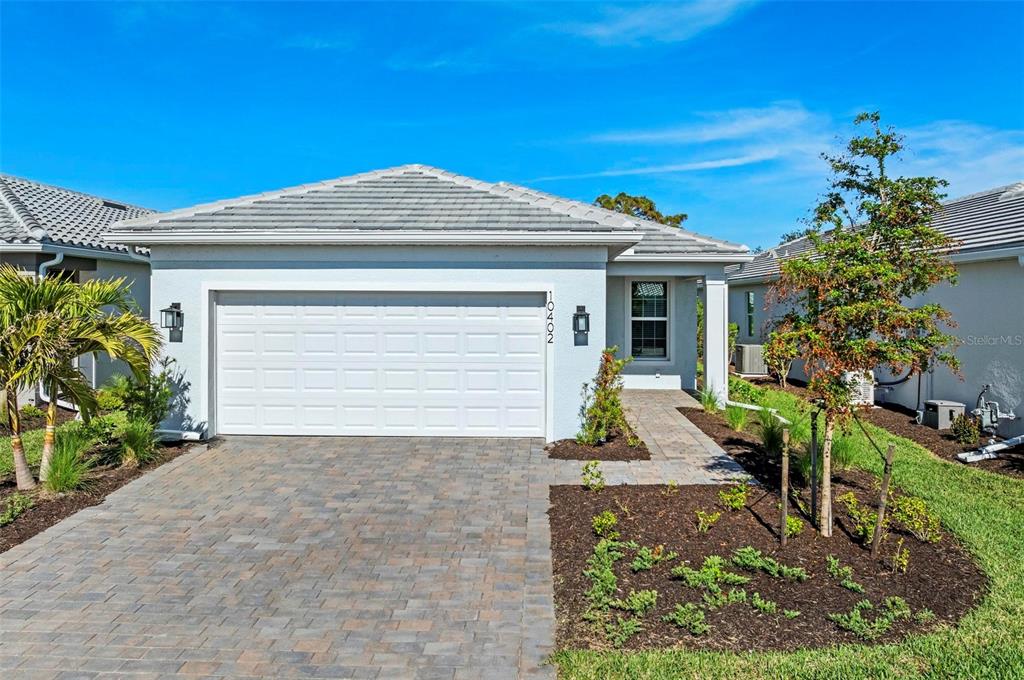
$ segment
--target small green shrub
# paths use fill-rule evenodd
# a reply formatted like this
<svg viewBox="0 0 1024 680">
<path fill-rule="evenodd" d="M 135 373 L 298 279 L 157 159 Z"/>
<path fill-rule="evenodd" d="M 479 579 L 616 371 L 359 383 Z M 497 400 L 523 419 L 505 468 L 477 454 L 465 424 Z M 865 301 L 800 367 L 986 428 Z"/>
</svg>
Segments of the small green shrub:
<svg viewBox="0 0 1024 680">
<path fill-rule="evenodd" d="M 975 417 L 964 414 L 960 414 L 955 416 L 951 423 L 951 432 L 956 442 L 965 447 L 972 447 L 977 446 L 980 440 L 981 436 L 980 426 L 978 421 Z"/>
<path fill-rule="evenodd" d="M 797 610 L 784 609 L 782 613 L 786 619 L 794 619 L 800 616 L 801 612 Z"/>
<path fill-rule="evenodd" d="M 698 393 L 700 402 L 705 411 L 709 413 L 717 413 L 721 408 L 721 403 L 718 395 L 714 390 L 709 387 L 705 387 Z"/>
<path fill-rule="evenodd" d="M 864 543 L 872 541 L 878 516 L 865 505 L 860 503 L 852 491 L 836 497 L 836 502 L 843 507 L 853 524 L 853 534 Z M 883 521 L 883 537 L 887 530 L 892 517 L 888 513 Z"/>
<path fill-rule="evenodd" d="M 631 590 L 628 596 L 624 599 L 615 600 L 611 605 L 615 608 L 630 612 L 638 616 L 643 616 L 653 609 L 657 603 L 658 594 L 656 590 L 645 590 L 635 591 Z"/>
<path fill-rule="evenodd" d="M 697 605 L 692 603 L 677 604 L 673 612 L 663 617 L 663 621 L 669 622 L 682 629 L 686 630 L 695 636 L 701 636 L 708 632 L 710 628 L 705 621 L 705 613 L 703 609 Z"/>
<path fill-rule="evenodd" d="M 700 569 L 696 570 L 686 565 L 680 565 L 672 569 L 671 574 L 673 578 L 682 578 L 689 587 L 700 588 L 714 592 L 720 590 L 720 585 L 743 585 L 751 581 L 748 577 L 725 570 L 726 561 L 721 557 L 716 555 L 706 557 Z"/>
<path fill-rule="evenodd" d="M 0 527 L 13 523 L 18 517 L 33 506 L 34 502 L 31 497 L 22 493 L 16 492 L 4 499 L 1 507 L 0 505 Z"/>
<path fill-rule="evenodd" d="M 587 562 L 587 569 L 582 573 L 591 580 L 591 587 L 586 594 L 589 603 L 588 612 L 607 610 L 614 601 L 618 589 L 616 577 L 613 570 L 614 563 L 623 556 L 622 548 L 623 544 L 615 540 L 605 538 L 599 540 Z"/>
<path fill-rule="evenodd" d="M 726 592 L 719 588 L 704 593 L 702 598 L 708 609 L 714 610 L 726 605 L 738 603 L 744 603 L 748 600 L 746 590 L 733 588 Z"/>
<path fill-rule="evenodd" d="M 26 404 L 21 406 L 19 410 L 21 417 L 28 419 L 29 418 L 40 418 L 44 416 L 46 412 L 33 404 Z"/>
<path fill-rule="evenodd" d="M 122 464 L 132 466 L 142 466 L 152 462 L 158 457 L 157 440 L 153 426 L 148 420 L 134 419 L 129 421 L 118 433 L 121 441 L 120 457 Z"/>
<path fill-rule="evenodd" d="M 870 601 L 865 599 L 858 602 L 850 612 L 829 614 L 828 618 L 840 627 L 853 633 L 859 638 L 865 641 L 874 641 L 889 631 L 897 621 L 908 620 L 911 616 L 911 610 L 904 599 L 897 597 L 889 597 L 884 600 L 880 611 L 873 619 L 869 619 L 864 616 L 864 612 L 873 611 L 874 607 Z"/>
<path fill-rule="evenodd" d="M 611 538 L 613 533 L 615 538 L 618 534 L 612 531 L 617 524 L 617 517 L 610 510 L 605 510 L 592 518 L 592 528 L 595 534 L 599 537 L 607 537 Z"/>
<path fill-rule="evenodd" d="M 90 467 L 90 462 L 85 456 L 92 444 L 92 440 L 84 430 L 67 428 L 58 432 L 56 437 L 48 475 L 44 483 L 45 488 L 52 493 L 61 493 L 79 490 L 87 485 L 87 477 Z"/>
<path fill-rule="evenodd" d="M 894 552 L 890 559 L 891 566 L 894 573 L 907 573 L 909 566 L 910 553 L 908 549 L 904 547 L 904 540 L 901 536 L 897 541 Z"/>
<path fill-rule="evenodd" d="M 606 637 L 616 648 L 620 648 L 632 637 L 641 631 L 643 627 L 642 623 L 638 618 L 617 616 L 614 621 L 610 621 L 605 624 L 605 633 Z"/>
<path fill-rule="evenodd" d="M 840 581 L 840 585 L 845 588 L 854 592 L 863 593 L 865 588 L 853 580 L 853 571 L 851 567 L 847 566 L 842 566 L 838 558 L 829 554 L 826 558 L 826 569 L 829 575 L 835 579 Z"/>
<path fill-rule="evenodd" d="M 708 513 L 702 510 L 698 510 L 695 512 L 696 520 L 696 527 L 699 533 L 707 533 L 710 529 L 721 517 L 721 513 L 719 512 Z"/>
<path fill-rule="evenodd" d="M 581 475 L 583 486 L 592 491 L 600 491 L 605 488 L 605 478 L 600 468 L 600 463 L 596 459 L 583 464 Z"/>
<path fill-rule="evenodd" d="M 106 388 L 113 398 L 120 400 L 130 419 L 140 419 L 149 421 L 154 427 L 158 426 L 169 414 L 174 393 L 173 385 L 176 377 L 173 370 L 173 359 L 165 358 L 160 365 L 160 370 L 154 373 L 148 373 L 141 377 L 120 375 L 114 376 Z"/>
<path fill-rule="evenodd" d="M 665 551 L 663 545 L 659 545 L 651 548 L 645 546 L 638 549 L 630 568 L 635 572 L 644 571 L 648 571 L 658 564 L 676 559 L 678 556 L 677 552 Z"/>
<path fill-rule="evenodd" d="M 778 605 L 776 602 L 762 598 L 758 592 L 755 592 L 751 598 L 750 601 L 751 606 L 758 611 L 765 614 L 775 614 L 778 610 Z"/>
<path fill-rule="evenodd" d="M 755 405 L 760 403 L 765 391 L 764 389 L 756 386 L 745 380 L 730 376 L 729 381 L 729 394 L 734 401 Z"/>
<path fill-rule="evenodd" d="M 774 458 L 781 456 L 783 445 L 783 436 L 784 426 L 769 410 L 762 410 L 758 412 L 758 426 L 761 440 L 765 451 L 769 457 Z"/>
<path fill-rule="evenodd" d="M 638 446 L 640 441 L 627 421 L 621 401 L 621 392 L 623 387 L 621 372 L 631 359 L 616 359 L 617 347 L 609 347 L 602 352 L 601 359 L 594 382 L 583 383 L 581 413 L 582 427 L 576 438 L 580 444 L 595 446 L 605 441 L 616 430 L 626 436 L 628 446 Z"/>
<path fill-rule="evenodd" d="M 721 502 L 724 507 L 729 510 L 734 511 L 742 510 L 746 506 L 749 490 L 749 484 L 746 480 L 719 491 L 718 495 Z"/>
<path fill-rule="evenodd" d="M 112 390 L 108 388 L 101 388 L 96 393 L 97 408 L 101 414 L 124 410 L 124 403 L 120 396 Z"/>
<path fill-rule="evenodd" d="M 930 510 L 925 500 L 911 496 L 896 496 L 891 499 L 892 519 L 895 524 L 923 542 L 935 543 L 941 541 L 941 523 L 938 515 Z"/>
<path fill-rule="evenodd" d="M 786 515 L 786 522 L 785 533 L 787 537 L 794 537 L 800 534 L 804 528 L 804 522 L 797 517 L 792 515 Z"/>
<path fill-rule="evenodd" d="M 677 480 L 669 480 L 664 488 L 661 493 L 666 496 L 675 495 L 679 490 L 679 486 Z"/>
<path fill-rule="evenodd" d="M 748 418 L 749 410 L 735 406 L 727 406 L 725 413 L 725 417 L 729 427 L 735 431 L 743 431 L 746 425 Z"/>
<path fill-rule="evenodd" d="M 786 566 L 772 558 L 764 555 L 758 550 L 749 545 L 735 550 L 732 559 L 732 564 L 748 571 L 762 571 L 776 578 L 781 578 L 786 580 L 804 582 L 809 576 L 803 568 Z"/>
</svg>

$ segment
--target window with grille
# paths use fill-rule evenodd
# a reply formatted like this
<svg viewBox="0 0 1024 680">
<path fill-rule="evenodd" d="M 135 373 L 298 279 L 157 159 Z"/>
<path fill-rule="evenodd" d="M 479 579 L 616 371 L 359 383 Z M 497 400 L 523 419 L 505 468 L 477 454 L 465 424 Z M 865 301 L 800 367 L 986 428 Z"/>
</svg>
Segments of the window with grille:
<svg viewBox="0 0 1024 680">
<path fill-rule="evenodd" d="M 752 338 L 754 337 L 755 315 L 755 293 L 751 291 L 746 293 L 746 309 L 747 331 L 747 335 Z"/>
<path fill-rule="evenodd" d="M 668 285 L 666 281 L 633 281 L 631 285 L 631 355 L 637 359 L 654 358 L 667 358 L 668 320 Z"/>
</svg>

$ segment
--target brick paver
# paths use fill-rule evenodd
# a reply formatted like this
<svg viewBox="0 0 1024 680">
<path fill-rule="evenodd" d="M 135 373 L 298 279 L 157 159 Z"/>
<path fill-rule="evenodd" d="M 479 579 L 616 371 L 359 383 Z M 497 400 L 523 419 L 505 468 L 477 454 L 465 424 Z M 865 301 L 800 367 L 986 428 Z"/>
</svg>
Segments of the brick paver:
<svg viewBox="0 0 1024 680">
<path fill-rule="evenodd" d="M 554 621 L 549 530 L 547 518 L 549 484 L 579 483 L 581 462 L 548 460 L 539 439 L 230 437 L 208 450 L 201 447 L 116 491 L 101 505 L 80 512 L 0 556 L 0 677 L 7 679 L 208 677 L 253 678 L 552 678 L 555 671 L 542 662 L 553 649 Z M 673 408 L 682 393 L 626 391 L 624 398 L 653 454 L 651 461 L 601 464 L 609 483 L 718 483 L 738 476 L 738 466 Z"/>
</svg>

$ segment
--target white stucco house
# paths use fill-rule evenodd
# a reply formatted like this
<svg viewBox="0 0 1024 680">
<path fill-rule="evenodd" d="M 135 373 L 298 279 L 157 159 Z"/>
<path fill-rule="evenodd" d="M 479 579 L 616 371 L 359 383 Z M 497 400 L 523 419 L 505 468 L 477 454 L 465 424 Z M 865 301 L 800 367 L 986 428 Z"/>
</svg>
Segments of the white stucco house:
<svg viewBox="0 0 1024 680">
<path fill-rule="evenodd" d="M 706 308 L 707 381 L 724 396 L 727 389 L 726 327 L 728 295 L 725 267 L 750 260 L 748 248 L 509 184 L 483 182 L 422 165 L 409 165 L 125 220 L 111 227 L 107 238 L 150 250 L 153 321 L 161 320 L 160 309 L 180 308 L 180 328 L 169 330 L 167 350 L 190 385 L 188 410 L 171 426 L 217 434 L 536 436 L 556 441 L 578 432 L 581 385 L 594 377 L 603 347 L 616 344 L 635 359 L 625 375 L 628 387 L 676 389 L 694 386 L 696 363 L 695 310 L 697 283 L 702 281 Z"/>
<path fill-rule="evenodd" d="M 951 312 L 957 327 L 952 331 L 962 342 L 956 353 L 962 363 L 960 377 L 943 367 L 938 367 L 919 377 L 894 376 L 884 367 L 875 370 L 876 399 L 918 410 L 924 400 L 943 399 L 965 403 L 970 411 L 984 384 L 993 385 L 987 398 L 999 401 L 1002 410 L 1024 415 L 1024 181 L 945 202 L 932 224 L 960 244 L 953 258 L 960 275 L 957 286 L 939 285 L 910 303 L 916 305 L 935 301 Z M 752 261 L 729 269 L 730 321 L 739 324 L 738 343 L 762 344 L 773 317 L 782 313 L 766 297 L 778 275 L 780 261 L 808 251 L 812 246 L 807 238 L 799 238 L 757 255 Z M 1008 436 L 1024 434 L 1024 420 L 1000 422 L 1000 433 Z M 797 366 L 790 375 L 798 379 L 806 377 Z"/>
<path fill-rule="evenodd" d="M 61 275 L 80 282 L 95 278 L 124 277 L 141 314 L 149 316 L 149 259 L 146 253 L 134 247 L 104 239 L 101 235 L 115 221 L 145 216 L 153 211 L 120 202 L 0 173 L 0 262 L 10 264 L 31 276 Z M 82 356 L 79 365 L 95 387 L 103 384 L 117 369 L 116 364 L 102 357 Z"/>
</svg>

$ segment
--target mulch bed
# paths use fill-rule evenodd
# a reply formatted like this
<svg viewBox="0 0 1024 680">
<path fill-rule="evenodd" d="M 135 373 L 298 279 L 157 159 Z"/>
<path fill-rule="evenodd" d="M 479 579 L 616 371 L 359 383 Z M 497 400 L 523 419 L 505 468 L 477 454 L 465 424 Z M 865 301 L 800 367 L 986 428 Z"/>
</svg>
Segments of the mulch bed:
<svg viewBox="0 0 1024 680">
<path fill-rule="evenodd" d="M 871 559 L 869 551 L 851 537 L 848 519 L 838 516 L 832 538 L 823 538 L 808 526 L 783 549 L 779 548 L 777 531 L 779 495 L 758 486 L 751 487 L 746 508 L 731 512 L 723 509 L 717 494 L 724 486 L 621 485 L 594 492 L 579 486 L 552 486 L 550 515 L 558 646 L 564 649 L 603 649 L 612 646 L 594 624 L 583 619 L 591 580 L 582 574 L 597 542 L 590 519 L 606 509 L 616 514 L 621 539 L 680 553 L 677 559 L 655 565 L 652 570 L 634 573 L 629 565 L 635 553 L 628 549 L 614 568 L 622 598 L 632 590 L 657 589 L 657 606 L 642 618 L 643 629 L 624 644 L 626 650 L 679 647 L 736 650 L 787 650 L 860 642 L 857 637 L 826 618 L 829 613 L 848 613 L 859 600 L 868 599 L 878 607 L 885 597 L 902 596 L 915 614 L 927 608 L 936 614 L 933 622 L 899 621 L 878 642 L 890 642 L 944 623 L 953 623 L 978 602 L 986 580 L 965 550 L 947 533 L 939 543 L 925 543 L 893 531 L 886 540 L 880 560 Z M 778 614 L 761 614 L 748 603 L 737 603 L 706 611 L 706 622 L 712 630 L 699 637 L 660 619 L 680 603 L 701 603 L 702 591 L 670 576 L 672 567 L 685 563 L 697 570 L 706 556 L 717 555 L 728 560 L 735 549 L 751 545 L 786 565 L 803 567 L 811 576 L 800 584 L 729 566 L 727 570 L 751 577 L 751 582 L 739 587 L 778 603 Z M 854 569 L 854 580 L 865 588 L 863 595 L 844 588 L 825 571 L 828 554 Z M 865 502 L 872 496 L 870 477 L 837 476 L 836 494 L 851 490 Z M 887 559 L 900 537 L 910 552 L 910 568 L 907 574 L 893 574 Z M 705 535 L 697 532 L 694 522 L 695 510 L 722 511 L 721 519 Z M 787 619 L 780 613 L 785 609 L 801 611 L 799 618 Z"/>
<path fill-rule="evenodd" d="M 893 433 L 914 441 L 941 458 L 959 463 L 956 455 L 965 451 L 976 449 L 978 447 L 965 447 L 957 442 L 948 431 L 941 431 L 917 424 L 914 411 L 890 404 L 878 408 L 866 409 L 858 413 L 859 417 Z M 1024 479 L 1024 446 L 1019 446 L 1007 451 L 1000 452 L 1000 458 L 968 464 L 971 466 L 1004 475 Z"/>
<path fill-rule="evenodd" d="M 44 428 L 46 424 L 45 415 L 29 417 L 21 416 L 20 425 L 22 433 L 32 430 Z M 77 412 L 75 411 L 58 407 L 57 412 L 57 425 L 73 420 L 77 417 Z M 0 424 L 0 436 L 9 436 L 11 431 L 5 418 Z M 47 407 L 47 404 L 43 403 L 40 407 L 44 412 Z"/>
<path fill-rule="evenodd" d="M 607 441 L 596 446 L 591 446 L 580 444 L 573 439 L 565 439 L 556 441 L 546 446 L 549 459 L 588 461 L 592 460 L 605 461 L 623 461 L 650 460 L 650 452 L 645 443 L 641 441 L 637 447 L 630 447 L 627 442 L 627 438 L 615 430 Z"/>
<path fill-rule="evenodd" d="M 93 470 L 87 489 L 58 495 L 49 495 L 39 487 L 30 493 L 33 497 L 34 505 L 20 515 L 10 524 L 0 527 L 0 554 L 54 525 L 82 509 L 102 503 L 108 495 L 131 481 L 180 456 L 191 448 L 191 444 L 179 444 L 162 448 L 160 458 L 152 464 L 138 468 L 114 467 Z M 0 507 L 7 497 L 17 492 L 14 480 L 10 479 L 0 480 Z"/>
</svg>

